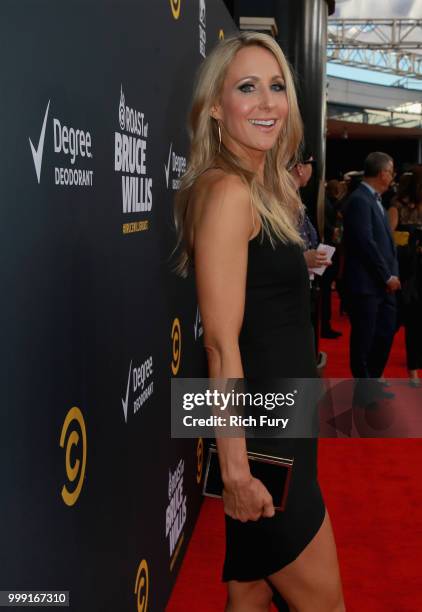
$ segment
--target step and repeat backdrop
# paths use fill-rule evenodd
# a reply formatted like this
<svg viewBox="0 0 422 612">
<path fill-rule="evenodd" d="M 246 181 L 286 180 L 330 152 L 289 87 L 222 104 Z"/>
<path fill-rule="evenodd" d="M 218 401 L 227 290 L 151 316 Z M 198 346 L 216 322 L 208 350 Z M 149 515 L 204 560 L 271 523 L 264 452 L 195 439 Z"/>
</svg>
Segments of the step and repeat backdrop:
<svg viewBox="0 0 422 612">
<path fill-rule="evenodd" d="M 188 142 L 186 122 L 195 70 L 215 43 L 236 29 L 221 0 L 99 0 L 60 2 L 53 0 L 2 0 L 0 7 L 0 229 L 2 392 L 0 465 L 1 483 L 0 526 L 0 591 L 69 591 L 71 609 L 79 611 L 163 611 L 184 556 L 200 505 L 204 449 L 202 440 L 170 440 L 170 380 L 177 376 L 203 376 L 206 370 L 201 338 L 202 330 L 192 279 L 180 280 L 172 271 L 175 236 L 173 225 L 173 197 L 187 162 Z"/>
</svg>

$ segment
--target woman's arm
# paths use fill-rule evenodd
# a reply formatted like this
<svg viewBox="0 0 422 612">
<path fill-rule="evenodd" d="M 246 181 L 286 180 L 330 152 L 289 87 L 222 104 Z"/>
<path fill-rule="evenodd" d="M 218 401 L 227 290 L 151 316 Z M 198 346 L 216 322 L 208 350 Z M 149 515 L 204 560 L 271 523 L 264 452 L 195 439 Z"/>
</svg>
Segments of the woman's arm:
<svg viewBox="0 0 422 612">
<path fill-rule="evenodd" d="M 193 222 L 193 247 L 198 300 L 204 331 L 204 344 L 207 355 L 210 378 L 226 379 L 244 377 L 238 340 L 243 320 L 244 310 L 249 239 L 254 232 L 249 192 L 238 177 L 224 175 L 220 170 L 203 178 L 195 190 L 192 203 L 195 208 Z M 246 453 L 245 438 L 217 438 L 218 453 L 225 490 L 224 500 L 226 513 L 241 520 L 255 520 L 262 515 L 271 516 L 274 512 L 271 497 L 262 483 L 251 476 Z"/>
</svg>

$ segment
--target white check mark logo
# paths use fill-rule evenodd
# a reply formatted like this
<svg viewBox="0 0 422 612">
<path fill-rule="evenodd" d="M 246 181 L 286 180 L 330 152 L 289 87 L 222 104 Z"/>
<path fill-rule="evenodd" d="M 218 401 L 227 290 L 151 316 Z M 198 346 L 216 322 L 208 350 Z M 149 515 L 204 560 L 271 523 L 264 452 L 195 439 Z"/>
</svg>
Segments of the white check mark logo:
<svg viewBox="0 0 422 612">
<path fill-rule="evenodd" d="M 131 370 L 132 362 L 131 360 L 129 371 L 127 386 L 126 392 L 126 396 L 125 401 L 122 397 L 122 403 L 125 419 L 126 424 L 127 422 L 128 406 L 129 394 L 130 386 Z"/>
<path fill-rule="evenodd" d="M 194 329 L 194 337 L 196 341 L 198 338 L 199 315 L 199 307 L 197 306 L 196 316 L 195 320 Z"/>
<path fill-rule="evenodd" d="M 201 327 L 202 327 L 201 314 L 200 316 L 199 306 L 197 306 L 196 317 L 194 327 L 194 332 L 195 342 L 202 334 L 203 333 Z"/>
<path fill-rule="evenodd" d="M 172 144 L 171 142 L 170 148 L 168 160 L 168 164 L 164 164 L 166 179 L 166 183 L 168 189 L 169 186 L 169 178 L 171 159 L 172 148 Z"/>
<path fill-rule="evenodd" d="M 49 109 L 50 101 L 49 99 L 45 114 L 41 132 L 37 149 L 36 150 L 30 138 L 29 139 L 30 144 L 34 163 L 38 181 L 40 184 L 41 167 L 42 163 L 43 151 L 45 135 L 47 120 Z"/>
</svg>

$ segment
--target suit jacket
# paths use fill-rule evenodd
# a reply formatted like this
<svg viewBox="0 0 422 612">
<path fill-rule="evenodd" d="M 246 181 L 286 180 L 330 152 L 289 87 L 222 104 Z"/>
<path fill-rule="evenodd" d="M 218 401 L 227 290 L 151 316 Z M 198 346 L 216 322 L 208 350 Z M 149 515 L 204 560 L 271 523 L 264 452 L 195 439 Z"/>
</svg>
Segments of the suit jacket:
<svg viewBox="0 0 422 612">
<path fill-rule="evenodd" d="M 344 279 L 346 288 L 352 293 L 379 295 L 385 293 L 387 280 L 393 275 L 398 276 L 398 267 L 396 249 L 386 214 L 382 213 L 375 197 L 365 185 L 359 185 L 351 195 L 346 205 L 344 213 L 344 232 L 345 260 Z"/>
</svg>

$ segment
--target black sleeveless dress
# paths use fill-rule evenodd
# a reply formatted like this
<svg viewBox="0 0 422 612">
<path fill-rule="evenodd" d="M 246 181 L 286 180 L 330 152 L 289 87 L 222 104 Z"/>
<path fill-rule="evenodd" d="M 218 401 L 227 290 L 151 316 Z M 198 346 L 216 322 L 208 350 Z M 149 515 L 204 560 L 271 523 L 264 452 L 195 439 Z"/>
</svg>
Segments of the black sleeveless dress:
<svg viewBox="0 0 422 612">
<path fill-rule="evenodd" d="M 276 241 L 274 249 L 267 236 L 258 235 L 249 244 L 246 296 L 244 319 L 239 341 L 245 378 L 273 377 L 288 378 L 314 378 L 317 374 L 310 311 L 309 278 L 301 247 Z M 312 438 L 292 439 L 269 438 L 262 440 L 253 439 L 246 441 L 249 449 L 294 458 L 291 481 L 285 511 L 276 513 L 274 517 L 243 523 L 226 516 L 226 555 L 223 572 L 223 580 L 251 581 L 265 578 L 292 562 L 304 549 L 317 533 L 325 516 L 325 508 L 317 479 L 317 440 Z"/>
</svg>

